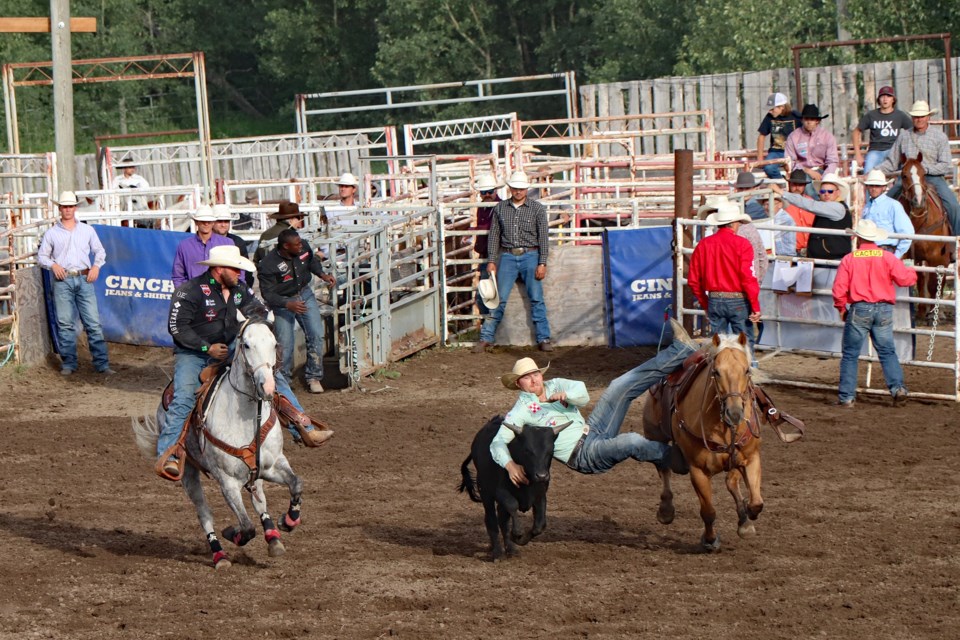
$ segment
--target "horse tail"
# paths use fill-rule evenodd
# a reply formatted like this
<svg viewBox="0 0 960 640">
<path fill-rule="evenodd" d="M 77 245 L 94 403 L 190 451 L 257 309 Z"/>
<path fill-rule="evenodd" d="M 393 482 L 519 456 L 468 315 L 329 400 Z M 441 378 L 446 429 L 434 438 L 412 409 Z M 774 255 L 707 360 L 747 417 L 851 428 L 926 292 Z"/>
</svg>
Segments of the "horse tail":
<svg viewBox="0 0 960 640">
<path fill-rule="evenodd" d="M 476 481 L 468 466 L 472 460 L 472 454 L 465 459 L 461 466 L 462 481 L 457 490 L 461 493 L 467 493 L 470 499 L 475 502 L 482 502 L 477 489 Z"/>
<path fill-rule="evenodd" d="M 131 417 L 131 424 L 135 442 L 142 455 L 151 460 L 156 459 L 157 455 L 156 449 L 160 431 L 160 425 L 157 417 L 145 414 L 142 419 L 135 416 Z"/>
</svg>

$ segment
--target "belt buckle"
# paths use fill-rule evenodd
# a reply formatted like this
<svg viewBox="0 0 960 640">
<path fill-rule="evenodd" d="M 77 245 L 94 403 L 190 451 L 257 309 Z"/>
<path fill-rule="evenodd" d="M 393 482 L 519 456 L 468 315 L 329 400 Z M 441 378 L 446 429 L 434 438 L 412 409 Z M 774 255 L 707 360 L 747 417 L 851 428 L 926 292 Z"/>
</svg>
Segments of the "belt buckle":
<svg viewBox="0 0 960 640">
<path fill-rule="evenodd" d="M 523 255 L 526 251 L 526 249 L 521 247 L 510 248 L 511 253 L 515 256 L 519 256 Z"/>
</svg>

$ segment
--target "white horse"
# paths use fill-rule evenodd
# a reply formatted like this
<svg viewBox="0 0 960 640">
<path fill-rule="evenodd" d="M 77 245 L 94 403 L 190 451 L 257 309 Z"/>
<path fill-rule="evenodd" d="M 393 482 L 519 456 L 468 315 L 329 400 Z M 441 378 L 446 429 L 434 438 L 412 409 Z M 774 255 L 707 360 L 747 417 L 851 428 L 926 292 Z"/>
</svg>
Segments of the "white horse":
<svg viewBox="0 0 960 640">
<path fill-rule="evenodd" d="M 218 482 L 228 505 L 237 517 L 239 524 L 223 529 L 222 536 L 241 547 L 257 535 L 243 503 L 241 488 L 250 491 L 253 506 L 260 519 L 271 557 L 282 555 L 285 550 L 278 531 L 268 512 L 262 484 L 263 479 L 288 486 L 292 498 L 287 512 L 278 517 L 280 529 L 290 532 L 300 523 L 302 480 L 295 474 L 283 452 L 282 428 L 271 406 L 275 390 L 274 369 L 277 358 L 275 337 L 269 325 L 262 321 L 252 320 L 243 324 L 236 341 L 236 353 L 228 371 L 211 391 L 202 426 L 190 428 L 186 441 L 187 458 L 181 480 L 185 491 L 195 506 L 200 524 L 206 536 L 216 569 L 227 568 L 231 564 L 214 531 L 213 515 L 206 501 L 200 479 L 200 471 L 205 470 Z M 143 421 L 133 417 L 133 429 L 137 446 L 146 457 L 156 460 L 156 444 L 166 416 L 161 402 L 155 419 L 145 415 Z"/>
</svg>

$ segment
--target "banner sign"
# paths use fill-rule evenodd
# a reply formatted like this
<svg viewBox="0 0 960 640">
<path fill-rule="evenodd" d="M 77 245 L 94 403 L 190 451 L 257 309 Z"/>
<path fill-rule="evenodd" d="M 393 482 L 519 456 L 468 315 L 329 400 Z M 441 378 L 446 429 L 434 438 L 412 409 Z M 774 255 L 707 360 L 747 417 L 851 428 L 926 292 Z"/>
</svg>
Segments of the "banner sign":
<svg viewBox="0 0 960 640">
<path fill-rule="evenodd" d="M 673 282 L 672 226 L 659 226 L 631 229 L 608 229 L 604 231 L 604 275 L 608 345 L 614 347 L 658 345 L 663 331 L 665 341 L 673 338 L 668 327 L 664 330 L 665 314 L 672 304 Z"/>
</svg>

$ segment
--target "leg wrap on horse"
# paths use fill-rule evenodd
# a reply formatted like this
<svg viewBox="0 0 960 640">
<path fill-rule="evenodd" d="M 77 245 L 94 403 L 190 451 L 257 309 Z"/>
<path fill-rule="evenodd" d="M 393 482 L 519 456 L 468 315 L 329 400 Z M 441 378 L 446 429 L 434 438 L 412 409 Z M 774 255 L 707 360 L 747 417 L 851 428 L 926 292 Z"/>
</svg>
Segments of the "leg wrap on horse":
<svg viewBox="0 0 960 640">
<path fill-rule="evenodd" d="M 207 535 L 207 540 L 211 551 L 213 555 L 213 561 L 215 566 L 219 564 L 223 560 L 227 558 L 227 554 L 223 549 L 220 542 L 215 533 L 212 532 Z"/>
<path fill-rule="evenodd" d="M 301 523 L 301 510 L 302 500 L 299 496 L 291 500 L 288 511 L 279 517 L 279 528 L 283 531 L 290 532 Z"/>
<path fill-rule="evenodd" d="M 224 538 L 229 540 L 238 546 L 244 546 L 255 537 L 255 533 L 254 529 L 244 530 L 236 529 L 238 528 L 232 525 L 223 530 L 221 534 Z"/>
<path fill-rule="evenodd" d="M 260 517 L 264 532 L 264 537 L 267 542 L 271 542 L 272 540 L 280 538 L 280 533 L 268 513 L 263 513 Z"/>
<path fill-rule="evenodd" d="M 296 409 L 288 399 L 278 392 L 274 397 L 274 407 L 279 417 L 281 424 L 286 428 L 293 426 L 300 436 L 302 443 L 308 447 L 318 447 L 327 442 L 332 436 L 334 432 L 328 425 Z"/>
</svg>

